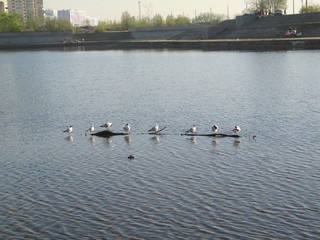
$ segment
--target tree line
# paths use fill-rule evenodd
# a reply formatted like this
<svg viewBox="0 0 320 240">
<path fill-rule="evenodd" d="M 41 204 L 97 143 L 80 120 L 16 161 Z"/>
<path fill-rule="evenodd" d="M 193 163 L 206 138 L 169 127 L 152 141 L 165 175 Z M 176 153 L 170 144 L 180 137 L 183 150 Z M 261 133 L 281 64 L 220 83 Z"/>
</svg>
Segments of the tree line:
<svg viewBox="0 0 320 240">
<path fill-rule="evenodd" d="M 171 15 L 164 17 L 160 14 L 156 14 L 152 17 L 144 16 L 140 18 L 135 17 L 130 15 L 128 11 L 122 13 L 120 21 L 100 21 L 96 30 L 98 32 L 122 30 L 127 30 L 130 28 L 151 27 L 174 26 L 182 26 L 200 24 L 217 24 L 224 20 L 225 16 L 221 14 L 209 13 L 201 13 L 194 18 L 190 18 L 186 16 L 182 15 L 175 16 Z"/>
<path fill-rule="evenodd" d="M 18 14 L 17 14 L 0 13 L 0 32 L 16 32 L 39 31 L 59 31 L 74 30 L 73 26 L 67 21 L 63 20 L 59 20 L 54 18 L 30 18 L 25 22 L 24 22 L 22 17 Z"/>
<path fill-rule="evenodd" d="M 95 29 L 96 32 L 115 31 L 124 31 L 130 28 L 149 27 L 172 26 L 176 26 L 200 24 L 216 24 L 225 19 L 224 15 L 222 15 L 211 13 L 200 13 L 199 15 L 192 19 L 186 16 L 180 15 L 177 16 L 169 15 L 165 18 L 161 14 L 156 14 L 152 17 L 143 17 L 140 19 L 134 16 L 131 16 L 128 11 L 122 13 L 120 21 L 100 21 L 98 25 Z M 54 18 L 29 18 L 25 23 L 21 16 L 17 14 L 0 13 L 0 32 L 12 32 L 35 31 L 62 31 L 69 30 L 76 31 L 76 29 L 67 21 Z"/>
<path fill-rule="evenodd" d="M 258 9 L 271 9 L 272 11 L 277 10 L 283 10 L 287 9 L 287 0 L 248 0 L 247 2 L 248 6 L 246 10 L 243 11 L 246 12 L 253 12 Z M 307 13 L 316 12 L 320 12 L 320 5 L 318 4 L 310 3 L 312 4 L 307 4 L 306 6 L 302 6 L 301 10 L 300 8 L 300 13 Z"/>
</svg>

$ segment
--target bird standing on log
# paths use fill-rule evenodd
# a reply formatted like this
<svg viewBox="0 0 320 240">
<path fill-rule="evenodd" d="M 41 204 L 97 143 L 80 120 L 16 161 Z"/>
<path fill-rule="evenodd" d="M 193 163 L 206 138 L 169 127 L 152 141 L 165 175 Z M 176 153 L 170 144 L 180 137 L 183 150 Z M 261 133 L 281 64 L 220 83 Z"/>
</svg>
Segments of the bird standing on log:
<svg viewBox="0 0 320 240">
<path fill-rule="evenodd" d="M 124 128 L 124 131 L 129 132 L 131 129 L 130 125 L 128 123 L 124 126 L 123 130 Z"/>
<path fill-rule="evenodd" d="M 187 131 L 185 132 L 187 133 L 195 133 L 196 131 L 196 125 L 194 125 Z"/>
<path fill-rule="evenodd" d="M 160 129 L 159 128 L 158 124 L 157 124 L 149 130 L 147 131 L 150 132 L 156 132 Z"/>
<path fill-rule="evenodd" d="M 234 133 L 238 134 L 241 130 L 240 126 L 235 126 L 233 130 Z"/>
<path fill-rule="evenodd" d="M 107 121 L 105 124 L 100 126 L 101 127 L 108 129 L 109 128 L 112 126 L 112 122 Z"/>
<path fill-rule="evenodd" d="M 215 134 L 216 133 L 218 132 L 218 126 L 217 125 L 213 125 L 212 130 Z"/>
</svg>

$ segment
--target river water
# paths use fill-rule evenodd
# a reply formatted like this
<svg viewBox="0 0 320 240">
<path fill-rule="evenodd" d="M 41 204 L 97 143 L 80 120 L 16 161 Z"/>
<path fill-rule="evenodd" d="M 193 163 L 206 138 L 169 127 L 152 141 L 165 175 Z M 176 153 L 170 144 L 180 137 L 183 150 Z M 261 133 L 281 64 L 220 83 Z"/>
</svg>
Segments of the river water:
<svg viewBox="0 0 320 240">
<path fill-rule="evenodd" d="M 0 239 L 320 239 L 320 84 L 319 51 L 257 52 L 148 51 L 23 51 L 19 52 L 0 52 L 0 142 Z M 120 133 L 127 122 L 133 127 L 130 135 L 101 138 L 84 134 L 93 122 L 98 132 L 107 120 L 113 122 L 112 130 Z M 220 133 L 230 133 L 235 125 L 241 126 L 240 138 L 223 138 L 182 136 L 194 123 L 198 133 L 210 133 L 213 124 L 218 124 Z M 158 136 L 145 134 L 156 123 L 167 128 Z M 69 135 L 62 132 L 71 124 L 75 131 Z M 127 159 L 131 153 L 136 159 Z"/>
</svg>

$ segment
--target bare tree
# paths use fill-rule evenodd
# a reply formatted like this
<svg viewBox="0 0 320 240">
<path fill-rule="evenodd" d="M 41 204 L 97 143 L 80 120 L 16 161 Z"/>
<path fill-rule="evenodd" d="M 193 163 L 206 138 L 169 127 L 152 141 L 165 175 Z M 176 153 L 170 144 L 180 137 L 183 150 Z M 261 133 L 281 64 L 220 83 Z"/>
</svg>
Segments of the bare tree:
<svg viewBox="0 0 320 240">
<path fill-rule="evenodd" d="M 250 0 L 249 4 L 249 8 L 252 10 L 261 9 L 270 9 L 270 8 L 274 10 L 277 9 L 286 9 L 287 7 L 287 0 Z"/>
</svg>

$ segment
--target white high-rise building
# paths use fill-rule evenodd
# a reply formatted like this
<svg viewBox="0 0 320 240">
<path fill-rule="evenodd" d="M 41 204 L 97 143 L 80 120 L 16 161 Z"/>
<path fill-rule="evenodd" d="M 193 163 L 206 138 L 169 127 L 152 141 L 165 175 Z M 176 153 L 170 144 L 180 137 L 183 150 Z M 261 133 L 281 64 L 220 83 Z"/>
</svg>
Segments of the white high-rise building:
<svg viewBox="0 0 320 240">
<path fill-rule="evenodd" d="M 81 26 L 86 25 L 86 20 L 87 20 L 86 16 L 86 12 L 85 11 L 73 10 L 59 10 L 58 13 L 58 19 L 61 20 L 65 20 L 69 22 L 74 26 L 77 27 Z"/>
<path fill-rule="evenodd" d="M 44 11 L 44 16 L 48 18 L 53 18 L 58 19 L 58 10 L 54 10 L 48 9 Z"/>
<path fill-rule="evenodd" d="M 7 0 L 0 0 L 0 12 L 6 12 L 7 10 Z"/>
<path fill-rule="evenodd" d="M 8 0 L 8 9 L 9 13 L 16 13 L 21 15 L 25 22 L 28 18 L 34 18 L 43 17 L 43 0 Z"/>
</svg>

